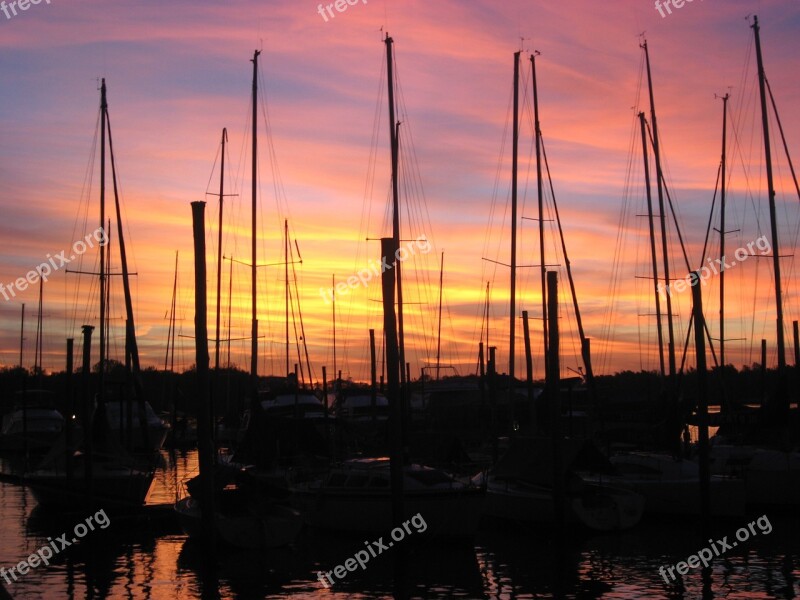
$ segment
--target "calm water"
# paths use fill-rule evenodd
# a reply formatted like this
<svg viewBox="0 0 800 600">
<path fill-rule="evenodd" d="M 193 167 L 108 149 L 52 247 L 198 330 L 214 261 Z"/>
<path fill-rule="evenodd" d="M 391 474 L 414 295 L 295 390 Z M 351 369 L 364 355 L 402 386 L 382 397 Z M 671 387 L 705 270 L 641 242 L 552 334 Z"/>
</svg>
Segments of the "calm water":
<svg viewBox="0 0 800 600">
<path fill-rule="evenodd" d="M 699 570 L 691 570 L 680 587 L 665 584 L 658 571 L 659 566 L 671 566 L 708 545 L 693 526 L 676 521 L 644 523 L 631 532 L 557 542 L 552 535 L 485 526 L 473 543 L 445 544 L 431 542 L 422 535 L 413 543 L 410 536 L 403 544 L 408 553 L 405 567 L 397 565 L 392 553 L 379 556 L 328 590 L 317 580 L 317 570 L 331 570 L 362 548 L 364 540 L 304 531 L 294 548 L 279 551 L 223 553 L 213 564 L 167 520 L 135 521 L 112 520 L 107 529 L 89 532 L 82 540 L 57 555 L 48 567 L 39 566 L 6 588 L 15 600 L 58 599 L 151 599 L 155 600 L 296 598 L 392 598 L 398 580 L 408 597 L 429 598 L 748 598 L 800 598 L 800 516 L 767 512 L 773 531 L 753 537 L 716 560 L 709 578 L 704 581 Z M 90 515 L 42 515 L 28 490 L 0 482 L 0 567 L 11 567 Z M 196 469 L 196 455 L 192 453 L 171 460 L 165 453 L 165 466 L 159 470 L 149 502 L 172 502 L 177 485 Z M 764 512 L 758 512 L 748 519 L 720 524 L 716 539 L 734 532 Z"/>
</svg>

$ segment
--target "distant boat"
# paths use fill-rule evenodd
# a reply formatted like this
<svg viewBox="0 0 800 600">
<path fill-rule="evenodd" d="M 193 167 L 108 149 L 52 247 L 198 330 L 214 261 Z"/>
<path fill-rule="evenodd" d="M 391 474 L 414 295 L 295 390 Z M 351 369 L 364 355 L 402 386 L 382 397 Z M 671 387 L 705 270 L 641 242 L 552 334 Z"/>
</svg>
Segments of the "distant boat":
<svg viewBox="0 0 800 600">
<path fill-rule="evenodd" d="M 160 451 L 170 430 L 170 425 L 158 416 L 148 402 L 144 400 L 145 420 L 147 428 L 147 435 L 143 434 L 139 411 L 131 406 L 130 433 L 133 439 L 131 446 L 133 452 L 151 453 Z M 127 439 L 129 427 L 128 412 L 128 407 L 118 400 L 106 400 L 105 405 L 106 418 L 110 431 L 119 439 Z"/>
<path fill-rule="evenodd" d="M 732 476 L 742 478 L 746 494 L 747 504 L 759 506 L 769 505 L 776 506 L 800 506 L 800 451 L 790 451 L 720 443 L 712 443 L 710 450 L 710 465 L 712 473 L 719 476 Z"/>
<path fill-rule="evenodd" d="M 325 419 L 325 407 L 321 400 L 313 394 L 301 390 L 297 395 L 293 394 L 280 394 L 268 399 L 261 400 L 260 404 L 265 416 L 274 417 L 295 417 L 305 419 Z"/>
<path fill-rule="evenodd" d="M 374 420 L 384 424 L 389 419 L 389 403 L 387 398 L 381 393 L 376 394 L 375 405 L 373 409 L 371 395 L 367 393 L 360 394 L 345 394 L 338 398 L 334 406 L 334 411 L 337 418 L 345 422 L 356 423 L 370 423 Z"/>
<path fill-rule="evenodd" d="M 583 480 L 604 483 L 634 490 L 645 498 L 645 512 L 649 514 L 690 515 L 700 515 L 700 482 L 699 467 L 697 463 L 687 459 L 679 460 L 664 454 L 640 452 L 619 454 L 611 457 L 610 461 L 618 474 L 597 476 L 584 476 Z M 710 509 L 713 516 L 728 517 L 745 515 L 745 487 L 742 479 L 720 475 L 710 477 Z"/>
<path fill-rule="evenodd" d="M 333 468 L 324 479 L 298 485 L 294 489 L 296 501 L 305 513 L 310 524 L 324 529 L 373 534 L 388 533 L 392 528 L 390 470 L 389 457 L 350 459 Z M 425 520 L 431 535 L 449 537 L 470 537 L 477 531 L 486 495 L 485 488 L 458 480 L 442 470 L 417 464 L 406 465 L 403 471 L 403 505 L 406 516 L 420 514 Z"/>
<path fill-rule="evenodd" d="M 251 475 L 247 469 L 219 466 L 215 473 L 216 496 L 215 501 L 216 510 L 214 520 L 218 541 L 233 547 L 247 549 L 262 549 L 283 547 L 292 543 L 303 528 L 304 522 L 300 512 L 282 503 L 289 493 L 284 489 L 267 485 L 261 480 Z M 191 539 L 202 539 L 202 512 L 198 494 L 192 495 L 193 488 L 199 487 L 200 475 L 187 483 L 191 495 L 176 503 L 175 510 L 182 528 Z"/>
<path fill-rule="evenodd" d="M 554 494 L 553 443 L 550 438 L 517 437 L 512 439 L 510 448 L 493 469 L 474 477 L 472 482 L 488 484 L 485 515 L 491 518 L 537 526 L 551 527 L 556 525 L 556 508 Z M 597 531 L 611 531 L 628 529 L 639 523 L 646 503 L 639 493 L 615 485 L 582 479 L 579 474 L 584 471 L 612 470 L 608 461 L 597 448 L 587 442 L 573 439 L 564 439 L 561 444 L 564 469 L 558 476 L 565 479 L 564 511 L 566 522 Z"/>
<path fill-rule="evenodd" d="M 65 419 L 55 408 L 55 394 L 49 391 L 33 389 L 26 392 L 23 397 L 22 392 L 17 392 L 13 398 L 13 409 L 3 416 L 0 432 L 0 451 L 20 451 L 26 448 L 30 451 L 37 452 L 47 451 L 61 434 L 64 428 Z M 21 406 L 24 401 L 26 406 Z"/>
</svg>

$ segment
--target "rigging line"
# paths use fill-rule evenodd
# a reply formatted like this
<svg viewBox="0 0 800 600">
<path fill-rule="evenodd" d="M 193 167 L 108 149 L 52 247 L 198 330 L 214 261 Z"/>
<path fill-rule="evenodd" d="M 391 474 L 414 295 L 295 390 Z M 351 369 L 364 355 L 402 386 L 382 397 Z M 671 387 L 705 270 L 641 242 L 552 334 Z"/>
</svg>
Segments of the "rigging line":
<svg viewBox="0 0 800 600">
<path fill-rule="evenodd" d="M 88 214 L 91 203 L 91 196 L 94 177 L 94 171 L 97 153 L 97 148 L 102 110 L 99 108 L 95 130 L 90 148 L 90 153 L 83 179 L 79 200 L 79 207 L 73 223 L 72 239 L 77 239 L 78 221 L 81 214 L 83 215 L 82 230 L 86 232 L 88 223 Z M 69 286 L 64 285 L 64 311 L 66 331 L 70 332 L 71 337 L 76 338 L 76 325 L 78 318 L 78 301 L 82 278 L 82 274 L 78 274 L 72 302 L 69 302 Z M 85 255 L 81 254 L 78 262 L 79 270 L 83 271 L 82 265 Z M 88 305 L 84 307 L 86 317 L 84 322 L 88 321 Z M 82 343 L 82 336 L 77 336 L 80 341 Z M 69 320 L 70 312 L 72 313 L 70 324 Z M 67 307 L 72 306 L 71 311 Z M 90 281 L 94 282 L 93 277 Z"/>
<path fill-rule="evenodd" d="M 703 248 L 700 259 L 699 264 L 703 264 L 704 263 L 708 248 L 708 244 L 712 227 L 712 223 L 714 216 L 717 194 L 719 187 L 722 167 L 721 163 L 718 167 L 714 192 L 712 198 L 712 203 L 704 241 Z M 720 232 L 721 235 L 725 235 L 725 232 Z"/>
<path fill-rule="evenodd" d="M 643 84 L 644 66 L 644 58 L 643 53 L 639 53 L 640 61 L 638 76 L 631 116 L 631 121 L 625 179 L 622 192 L 622 202 L 620 207 L 614 254 L 612 261 L 612 275 L 609 281 L 608 291 L 607 295 L 611 300 L 606 306 L 600 334 L 602 346 L 600 353 L 600 371 L 604 372 L 608 366 L 614 351 L 612 346 L 615 340 L 615 329 L 611 328 L 612 318 L 618 303 L 617 298 L 622 279 L 622 260 L 625 248 L 625 234 L 629 200 L 632 186 L 634 158 L 637 135 L 636 133 L 640 99 Z M 641 348 L 641 337 L 639 331 L 639 343 Z M 640 353 L 640 367 L 642 358 Z M 641 321 L 637 318 L 637 324 Z"/>
<path fill-rule="evenodd" d="M 506 116 L 497 166 L 492 192 L 490 207 L 490 216 L 486 232 L 482 255 L 484 259 L 489 253 L 489 245 L 492 237 L 493 223 L 498 222 L 498 240 L 494 260 L 487 262 L 492 262 L 491 275 L 487 274 L 487 264 L 482 264 L 481 277 L 481 287 L 486 280 L 493 282 L 496 281 L 501 250 L 504 228 L 507 221 L 511 192 L 510 182 L 506 192 L 501 219 L 495 219 L 499 202 L 499 190 L 502 172 L 504 167 L 503 160 L 508 139 L 508 131 L 511 120 L 513 91 L 513 85 L 509 93 Z M 491 316 L 497 319 L 497 313 Z M 473 344 L 474 342 L 474 328 L 473 330 Z M 486 330 L 490 328 L 489 322 Z M 486 263 L 487 259 L 481 262 Z M 488 346 L 485 351 L 489 351 Z"/>
<path fill-rule="evenodd" d="M 314 382 L 314 373 L 311 365 L 308 348 L 307 338 L 305 333 L 303 316 L 300 301 L 300 293 L 298 287 L 298 280 L 296 268 L 296 262 L 294 259 L 294 252 L 290 248 L 290 257 L 295 290 L 295 295 L 297 299 L 298 315 L 300 323 L 300 327 L 301 339 L 302 339 L 310 385 L 313 390 Z M 301 261 L 299 249 L 296 238 L 295 239 L 295 244 L 298 254 L 298 259 Z"/>
<path fill-rule="evenodd" d="M 800 185 L 798 185 L 798 181 L 791 158 L 780 118 L 769 81 L 765 76 L 765 81 L 769 94 L 773 110 L 779 130 L 785 153 L 798 196 L 799 201 L 800 199 Z"/>
<path fill-rule="evenodd" d="M 214 160 L 207 184 L 206 191 L 207 195 L 211 187 L 211 183 L 213 178 L 214 172 L 216 168 L 217 162 L 220 157 L 221 153 L 221 149 L 220 144 L 216 144 L 217 148 Z"/>
<path fill-rule="evenodd" d="M 567 250 L 565 239 L 555 194 L 544 141 L 544 136 L 540 133 L 540 141 L 542 149 L 542 154 L 547 175 L 552 202 L 552 208 L 554 213 L 561 244 L 561 251 L 564 258 L 565 268 L 571 292 L 573 307 L 575 314 L 576 324 L 582 345 L 586 339 L 579 307 L 577 294 Z M 591 363 L 584 357 L 584 365 L 590 375 Z"/>
<path fill-rule="evenodd" d="M 672 198 L 663 173 L 663 168 L 661 181 L 663 188 L 666 194 L 670 210 L 675 226 L 687 271 L 691 271 L 691 265 L 689 261 L 680 227 L 677 219 L 677 215 L 673 203 Z M 647 127 L 648 135 L 651 145 L 654 149 L 654 142 L 649 123 L 645 121 Z M 664 218 L 663 214 L 658 218 Z"/>
<path fill-rule="evenodd" d="M 380 60 L 380 72 L 377 82 L 377 90 L 373 118 L 373 127 L 370 142 L 370 149 L 365 179 L 355 256 L 354 255 L 352 271 L 357 271 L 361 265 L 362 241 L 369 236 L 369 230 L 372 220 L 372 200 L 375 196 L 378 153 L 378 144 L 382 127 L 384 87 L 386 68 L 386 52 L 379 52 Z M 349 362 L 351 337 L 350 333 L 354 307 L 351 297 L 347 303 L 347 309 L 341 343 L 343 359 L 343 370 L 349 372 L 350 366 Z M 370 258 L 368 242 L 364 247 L 364 256 Z M 368 317 L 372 316 L 372 307 L 368 305 Z M 380 44 L 383 48 L 383 40 Z M 334 377 L 339 375 L 334 373 Z"/>
</svg>

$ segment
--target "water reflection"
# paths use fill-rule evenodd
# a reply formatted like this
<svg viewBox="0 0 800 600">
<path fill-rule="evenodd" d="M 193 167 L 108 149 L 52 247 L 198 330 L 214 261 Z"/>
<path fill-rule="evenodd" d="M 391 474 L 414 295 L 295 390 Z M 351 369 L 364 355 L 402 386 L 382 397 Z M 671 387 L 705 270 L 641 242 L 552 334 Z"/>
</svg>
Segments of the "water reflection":
<svg viewBox="0 0 800 600">
<path fill-rule="evenodd" d="M 364 546 L 364 538 L 305 531 L 291 549 L 254 552 L 222 549 L 215 560 L 186 538 L 162 512 L 143 519 L 112 517 L 110 527 L 95 531 L 51 559 L 51 565 L 37 567 L 7 587 L 14 600 L 103 600 L 108 599 L 165 600 L 289 598 L 550 598 L 800 598 L 800 570 L 797 559 L 800 522 L 795 515 L 769 515 L 774 530 L 768 535 L 756 536 L 716 560 L 708 571 L 693 570 L 674 583 L 666 584 L 657 570 L 683 560 L 709 544 L 692 524 L 678 520 L 650 522 L 619 535 L 559 537 L 552 532 L 532 531 L 494 524 L 485 525 L 473 543 L 449 544 L 412 538 L 391 553 L 371 559 L 364 570 L 358 568 L 327 589 L 316 574 L 334 569 Z M 27 489 L 0 482 L 0 566 L 11 567 L 88 517 L 84 514 L 53 514 L 39 510 Z M 196 452 L 172 455 L 166 454 L 147 502 L 170 504 L 182 492 L 180 483 L 197 471 Z M 763 512 L 744 520 L 715 524 L 714 536 L 730 535 Z"/>
</svg>

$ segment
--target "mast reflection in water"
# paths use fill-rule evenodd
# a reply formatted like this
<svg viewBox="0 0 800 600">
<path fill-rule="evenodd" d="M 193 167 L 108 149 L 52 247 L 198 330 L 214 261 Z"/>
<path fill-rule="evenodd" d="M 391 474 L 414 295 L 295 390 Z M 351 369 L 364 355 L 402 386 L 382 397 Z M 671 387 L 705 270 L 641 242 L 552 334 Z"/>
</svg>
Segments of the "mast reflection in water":
<svg viewBox="0 0 800 600">
<path fill-rule="evenodd" d="M 145 521 L 111 517 L 111 527 L 94 531 L 60 554 L 47 567 L 39 566 L 11 585 L 4 584 L 14 600 L 113 599 L 172 600 L 328 597 L 333 598 L 390 598 L 401 591 L 409 598 L 531 598 L 535 597 L 626 598 L 727 598 L 800 598 L 800 572 L 797 541 L 800 529 L 796 515 L 769 514 L 773 529 L 769 536 L 756 536 L 715 561 L 709 577 L 694 569 L 684 578 L 684 587 L 667 587 L 658 572 L 660 566 L 671 565 L 707 545 L 689 522 L 645 522 L 625 533 L 577 537 L 559 541 L 553 534 L 485 523 L 472 543 L 440 543 L 427 540 L 409 545 L 403 583 L 395 583 L 395 563 L 389 555 L 374 560 L 328 590 L 319 581 L 316 572 L 342 562 L 363 546 L 363 539 L 305 530 L 293 548 L 259 552 L 221 550 L 214 572 L 209 572 L 200 548 L 190 543 L 168 518 L 152 517 Z M 88 516 L 80 514 L 44 515 L 27 489 L 0 482 L 0 566 L 11 567 Z M 174 503 L 178 483 L 197 473 L 197 453 L 170 455 L 165 452 L 163 465 L 158 469 L 148 503 Z M 752 518 L 721 523 L 714 534 L 730 535 Z"/>
</svg>

